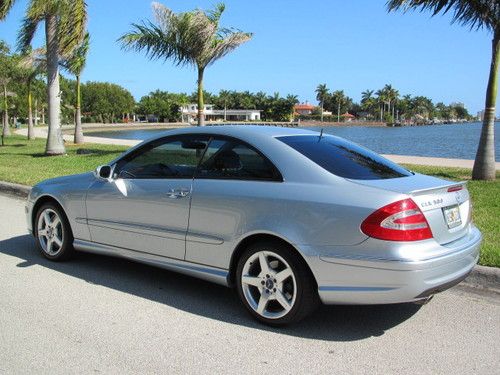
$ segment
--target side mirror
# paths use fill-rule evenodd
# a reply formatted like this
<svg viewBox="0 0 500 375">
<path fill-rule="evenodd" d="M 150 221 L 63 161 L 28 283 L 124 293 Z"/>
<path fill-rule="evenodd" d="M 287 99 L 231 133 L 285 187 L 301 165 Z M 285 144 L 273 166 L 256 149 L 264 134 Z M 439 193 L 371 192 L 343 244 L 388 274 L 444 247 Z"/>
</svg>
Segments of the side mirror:
<svg viewBox="0 0 500 375">
<path fill-rule="evenodd" d="M 103 165 L 96 168 L 95 173 L 96 177 L 104 179 L 110 179 L 112 174 L 112 170 L 111 166 L 107 165 Z"/>
</svg>

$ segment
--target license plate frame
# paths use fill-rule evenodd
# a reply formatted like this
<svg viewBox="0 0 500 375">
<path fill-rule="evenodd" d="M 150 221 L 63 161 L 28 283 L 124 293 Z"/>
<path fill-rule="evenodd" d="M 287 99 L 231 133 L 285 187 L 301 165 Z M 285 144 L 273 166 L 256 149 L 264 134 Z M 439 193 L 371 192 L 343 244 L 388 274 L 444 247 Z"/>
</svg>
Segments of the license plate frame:
<svg viewBox="0 0 500 375">
<path fill-rule="evenodd" d="M 452 206 L 443 207 L 443 213 L 445 221 L 448 227 L 448 229 L 452 229 L 458 227 L 462 225 L 462 221 L 460 213 L 459 205 L 450 205 Z"/>
</svg>

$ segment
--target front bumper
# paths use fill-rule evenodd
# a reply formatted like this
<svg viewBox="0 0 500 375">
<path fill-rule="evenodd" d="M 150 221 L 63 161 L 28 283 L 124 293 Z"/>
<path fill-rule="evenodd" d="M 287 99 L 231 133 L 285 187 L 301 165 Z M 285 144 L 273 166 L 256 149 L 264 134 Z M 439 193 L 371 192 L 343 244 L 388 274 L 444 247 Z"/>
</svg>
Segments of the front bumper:
<svg viewBox="0 0 500 375">
<path fill-rule="evenodd" d="M 406 256 L 399 259 L 375 259 L 367 257 L 331 256 L 325 254 L 318 257 L 311 257 L 307 259 L 317 280 L 320 299 L 326 304 L 383 304 L 409 302 L 425 298 L 458 284 L 472 271 L 479 258 L 479 250 L 482 238 L 480 231 L 471 224 L 467 235 L 451 243 L 444 245 L 428 242 L 424 244 L 402 244 L 404 251 L 398 250 L 400 255 L 414 253 L 414 256 Z M 363 249 L 385 241 L 371 240 L 363 245 Z M 393 243 L 389 246 L 397 246 Z"/>
<path fill-rule="evenodd" d="M 25 204 L 25 213 L 27 228 L 30 234 L 33 234 L 33 221 L 32 223 L 33 214 L 34 202 L 29 199 L 30 198 L 29 196 Z"/>
</svg>

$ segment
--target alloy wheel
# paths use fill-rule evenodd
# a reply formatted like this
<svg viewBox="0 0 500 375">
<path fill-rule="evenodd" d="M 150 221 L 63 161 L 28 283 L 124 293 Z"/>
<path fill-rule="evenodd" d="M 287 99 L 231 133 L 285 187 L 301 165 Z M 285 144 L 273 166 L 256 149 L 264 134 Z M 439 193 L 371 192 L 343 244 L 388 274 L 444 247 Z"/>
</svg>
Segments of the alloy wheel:
<svg viewBox="0 0 500 375">
<path fill-rule="evenodd" d="M 64 233 L 62 221 L 57 212 L 50 208 L 46 208 L 39 216 L 37 226 L 37 234 L 40 245 L 43 251 L 50 256 L 55 256 L 60 252 L 63 246 L 64 238 Z"/>
<path fill-rule="evenodd" d="M 241 275 L 241 286 L 246 300 L 253 310 L 261 316 L 270 319 L 278 319 L 286 315 L 293 307 L 295 303 L 297 295 L 297 284 L 295 276 L 292 269 L 283 257 L 271 251 L 258 251 L 250 256 L 245 263 Z"/>
</svg>

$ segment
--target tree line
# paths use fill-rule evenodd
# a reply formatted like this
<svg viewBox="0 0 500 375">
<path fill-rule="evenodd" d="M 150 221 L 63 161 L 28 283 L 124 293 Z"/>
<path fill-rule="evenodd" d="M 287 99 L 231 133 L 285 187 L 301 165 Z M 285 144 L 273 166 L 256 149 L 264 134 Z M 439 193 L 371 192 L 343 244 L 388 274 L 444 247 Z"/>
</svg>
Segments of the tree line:
<svg viewBox="0 0 500 375">
<path fill-rule="evenodd" d="M 324 112 L 331 113 L 326 120 L 340 121 L 345 113 L 351 114 L 358 118 L 362 118 L 368 120 L 385 122 L 389 124 L 408 121 L 415 122 L 469 120 L 473 118 L 462 103 L 454 103 L 447 105 L 441 102 L 434 104 L 430 98 L 424 96 L 400 95 L 399 91 L 389 84 L 378 90 L 366 90 L 361 93 L 361 99 L 359 104 L 345 94 L 343 90 L 330 91 L 326 84 L 319 84 L 316 89 L 316 98 L 320 105 L 314 113 L 309 118 L 325 120 Z"/>
<path fill-rule="evenodd" d="M 44 54 L 39 51 L 31 51 L 25 54 L 12 53 L 11 49 L 5 42 L 0 40 L 0 76 L 1 98 L 0 109 L 3 121 L 13 125 L 17 123 L 32 123 L 36 126 L 40 122 L 45 123 L 49 120 L 46 115 L 48 106 L 46 81 L 43 79 L 45 59 Z M 61 75 L 59 79 L 60 83 L 60 116 L 62 123 L 72 124 L 76 121 L 75 117 L 76 111 L 82 112 L 84 122 L 114 122 L 122 120 L 126 114 L 133 113 L 136 106 L 135 99 L 128 90 L 116 84 L 105 82 L 91 82 L 81 83 L 78 75 L 76 79 L 71 79 Z M 3 131 L 10 133 L 10 126 L 6 126 Z M 80 118 L 80 113 L 76 117 Z"/>
</svg>

